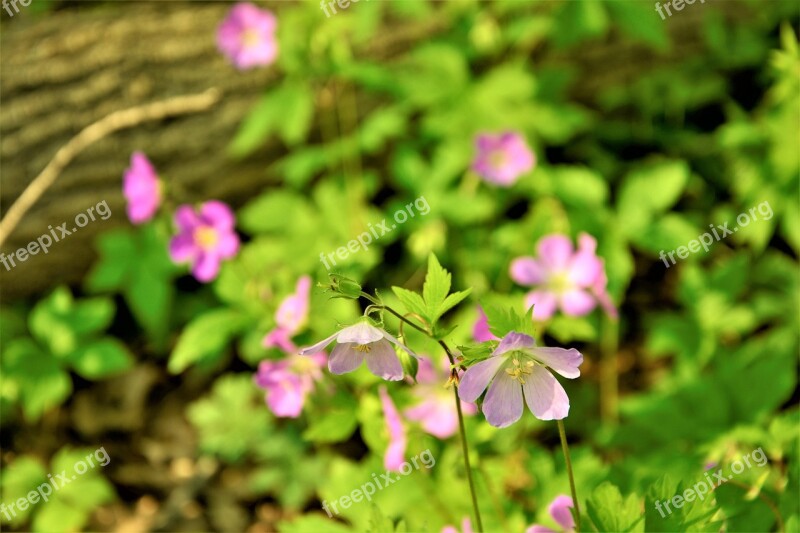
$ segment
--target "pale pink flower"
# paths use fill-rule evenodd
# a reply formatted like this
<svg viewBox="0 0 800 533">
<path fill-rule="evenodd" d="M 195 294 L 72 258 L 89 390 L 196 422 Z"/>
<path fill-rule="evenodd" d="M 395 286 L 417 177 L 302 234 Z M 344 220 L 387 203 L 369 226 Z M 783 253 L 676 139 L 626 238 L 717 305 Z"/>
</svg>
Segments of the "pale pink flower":
<svg viewBox="0 0 800 533">
<path fill-rule="evenodd" d="M 417 400 L 415 405 L 404 410 L 404 415 L 408 420 L 420 423 L 424 431 L 440 439 L 444 439 L 454 435 L 458 428 L 458 419 L 457 410 L 453 400 L 453 391 L 444 387 L 450 375 L 450 365 L 445 361 L 441 371 L 437 371 L 429 360 L 423 358 L 419 363 L 419 368 L 416 378 L 418 383 L 410 390 Z M 466 415 L 472 415 L 477 412 L 477 408 L 474 404 L 461 401 L 462 412 Z"/>
<path fill-rule="evenodd" d="M 314 383 L 322 378 L 321 368 L 325 365 L 326 357 L 324 353 L 317 353 L 309 356 L 303 356 L 292 354 L 279 361 L 268 360 L 262 361 L 259 365 L 258 371 L 254 376 L 255 383 L 261 388 L 266 390 L 265 400 L 269 408 L 276 416 L 294 418 L 301 414 L 306 397 L 314 389 Z"/>
<path fill-rule="evenodd" d="M 534 167 L 535 157 L 528 146 L 525 140 L 518 132 L 505 132 L 497 135 L 487 134 L 479 134 L 476 139 L 476 146 L 477 152 L 472 165 L 473 170 L 481 176 L 487 182 L 504 187 L 508 187 L 514 184 L 520 176 L 528 172 Z"/>
<path fill-rule="evenodd" d="M 162 198 L 162 188 L 156 172 L 152 164 L 142 152 L 137 151 L 132 154 L 129 167 L 125 170 L 123 177 L 123 192 L 127 202 L 127 212 L 129 220 L 134 224 L 140 224 L 151 220 L 159 208 Z"/>
<path fill-rule="evenodd" d="M 265 336 L 261 344 L 266 347 L 278 347 L 288 353 L 294 353 L 298 351 L 291 339 L 294 335 L 301 331 L 308 319 L 309 303 L 311 280 L 310 276 L 302 276 L 298 281 L 294 293 L 284 299 L 278 308 L 275 314 L 276 327 Z"/>
<path fill-rule="evenodd" d="M 333 350 L 328 361 L 329 370 L 334 374 L 342 374 L 356 370 L 366 360 L 368 369 L 375 375 L 384 379 L 392 381 L 397 381 L 403 379 L 403 368 L 392 344 L 396 345 L 413 357 L 418 358 L 412 351 L 387 332 L 370 324 L 369 319 L 363 319 L 355 324 L 344 328 L 316 344 L 300 351 L 301 355 L 322 351 L 327 345 L 336 340 L 338 344 Z"/>
<path fill-rule="evenodd" d="M 275 32 L 277 24 L 275 16 L 269 11 L 261 9 L 250 3 L 238 3 L 231 10 L 228 16 L 220 25 L 217 32 L 217 44 L 219 49 L 239 70 L 272 64 L 277 56 L 278 48 Z"/>
<path fill-rule="evenodd" d="M 192 273 L 198 281 L 208 282 L 216 278 L 222 261 L 236 256 L 239 246 L 239 238 L 235 231 L 235 216 L 227 205 L 219 201 L 207 201 L 196 211 L 189 205 L 182 205 L 177 208 L 174 219 L 179 233 L 170 240 L 169 252 L 173 261 L 177 263 L 189 262 L 192 266 Z"/>
<path fill-rule="evenodd" d="M 400 416 L 392 400 L 387 391 L 385 386 L 379 387 L 379 394 L 389 436 L 389 444 L 384 457 L 384 465 L 387 470 L 394 471 L 400 471 L 401 467 L 405 462 L 405 454 L 407 443 L 406 432 L 401 420 Z"/>
<path fill-rule="evenodd" d="M 526 295 L 526 307 L 534 306 L 533 318 L 539 320 L 549 319 L 559 309 L 567 315 L 582 316 L 592 311 L 599 303 L 610 316 L 617 317 L 617 312 L 611 301 L 606 289 L 607 281 L 603 260 L 596 255 L 596 239 L 583 232 L 579 237 L 579 245 L 577 251 L 573 249 L 572 243 L 567 236 L 555 234 L 544 237 L 537 244 L 538 258 L 528 256 L 515 259 L 510 266 L 510 277 L 520 285 L 537 287 Z"/>
<path fill-rule="evenodd" d="M 483 342 L 491 340 L 497 340 L 498 338 L 491 333 L 489 329 L 488 320 L 487 316 L 483 310 L 482 307 L 478 306 L 479 317 L 473 327 L 473 337 L 476 342 Z"/>
<path fill-rule="evenodd" d="M 557 532 L 554 530 L 538 524 L 535 524 L 527 528 L 525 533 L 573 533 L 575 529 L 575 522 L 570 509 L 574 507 L 573 500 L 569 496 L 563 495 L 559 495 L 550 505 L 548 510 L 554 521 L 560 525 L 561 529 Z"/>
<path fill-rule="evenodd" d="M 521 333 L 509 332 L 501 341 L 490 357 L 469 367 L 460 381 L 458 390 L 461 400 L 474 403 L 488 387 L 488 391 L 482 405 L 483 412 L 490 425 L 497 427 L 505 427 L 519 420 L 523 411 L 523 399 L 534 416 L 542 420 L 564 419 L 569 413 L 569 399 L 564 389 L 551 373 L 550 369 L 569 379 L 577 378 L 580 374 L 579 366 L 583 361 L 583 355 L 575 349 L 538 347 L 532 337 Z"/>
</svg>

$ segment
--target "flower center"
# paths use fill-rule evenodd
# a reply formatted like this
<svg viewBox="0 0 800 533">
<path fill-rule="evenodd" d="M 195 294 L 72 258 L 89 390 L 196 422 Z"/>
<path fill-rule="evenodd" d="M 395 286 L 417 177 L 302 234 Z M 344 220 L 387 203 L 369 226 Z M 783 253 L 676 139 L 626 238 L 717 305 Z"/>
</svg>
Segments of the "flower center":
<svg viewBox="0 0 800 533">
<path fill-rule="evenodd" d="M 255 30 L 251 29 L 245 29 L 242 35 L 242 42 L 245 47 L 252 47 L 258 45 L 260 41 L 260 36 Z"/>
<path fill-rule="evenodd" d="M 213 227 L 207 226 L 201 226 L 194 230 L 193 236 L 196 243 L 202 248 L 206 250 L 213 248 L 217 243 L 219 239 L 218 233 Z"/>
<path fill-rule="evenodd" d="M 528 361 L 521 363 L 517 358 L 513 358 L 512 362 L 513 366 L 505 369 L 505 372 L 522 384 L 525 384 L 525 380 L 524 376 L 532 374 L 532 369 L 534 365 L 533 361 Z"/>
<path fill-rule="evenodd" d="M 492 167 L 496 169 L 503 167 L 506 163 L 506 155 L 504 151 L 500 150 L 494 150 L 489 156 L 489 162 Z"/>
<path fill-rule="evenodd" d="M 371 348 L 369 344 L 364 344 L 362 345 L 356 345 L 354 349 L 359 352 L 369 353 Z"/>
<path fill-rule="evenodd" d="M 563 293 L 571 290 L 573 285 L 568 276 L 567 272 L 559 272 L 550 276 L 548 283 L 549 287 L 556 293 Z"/>
</svg>

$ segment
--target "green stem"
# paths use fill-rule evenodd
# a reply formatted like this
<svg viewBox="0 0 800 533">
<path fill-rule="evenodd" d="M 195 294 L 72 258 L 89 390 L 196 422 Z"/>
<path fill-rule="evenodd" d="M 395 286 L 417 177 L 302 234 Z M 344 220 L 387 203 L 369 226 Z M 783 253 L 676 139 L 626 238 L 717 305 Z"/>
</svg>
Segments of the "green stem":
<svg viewBox="0 0 800 533">
<path fill-rule="evenodd" d="M 483 529 L 472 472 L 469 456 L 468 446 L 460 398 L 459 399 L 457 388 L 453 389 L 459 424 L 459 430 L 466 472 L 470 489 L 472 504 L 478 533 L 482 533 Z M 414 323 L 393 309 L 380 303 L 377 299 L 366 293 L 362 292 L 361 295 L 368 300 L 373 303 L 375 308 L 381 308 L 389 312 L 403 322 L 431 338 L 433 338 L 430 332 Z M 455 357 L 446 343 L 442 340 L 437 340 L 439 344 L 444 350 L 450 362 L 451 366 L 455 366 L 456 362 Z"/>
<path fill-rule="evenodd" d="M 562 448 L 566 463 L 574 509 L 576 527 L 574 532 L 579 533 L 581 529 L 580 516 L 580 510 L 576 490 L 573 473 L 571 460 L 565 431 L 563 421 L 559 419 L 557 422 Z"/>
</svg>

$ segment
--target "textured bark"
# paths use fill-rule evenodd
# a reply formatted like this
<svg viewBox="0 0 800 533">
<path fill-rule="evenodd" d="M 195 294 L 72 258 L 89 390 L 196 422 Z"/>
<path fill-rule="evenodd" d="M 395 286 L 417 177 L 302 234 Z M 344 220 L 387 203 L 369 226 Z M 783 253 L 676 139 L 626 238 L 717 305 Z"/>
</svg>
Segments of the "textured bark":
<svg viewBox="0 0 800 533">
<path fill-rule="evenodd" d="M 284 152 L 282 145 L 269 146 L 243 161 L 231 161 L 224 149 L 243 118 L 276 76 L 273 69 L 257 69 L 241 73 L 234 70 L 215 49 L 214 31 L 231 4 L 156 2 L 104 6 L 58 11 L 39 18 L 20 15 L 4 23 L 0 52 L 0 91 L 3 103 L 0 113 L 2 176 L 0 203 L 3 212 L 45 166 L 59 148 L 84 127 L 114 111 L 175 96 L 200 93 L 212 86 L 222 90 L 222 100 L 207 112 L 142 125 L 115 133 L 89 147 L 66 168 L 55 183 L 26 215 L 2 249 L 6 254 L 23 246 L 65 221 L 71 229 L 75 216 L 105 199 L 114 214 L 109 220 L 92 222 L 50 249 L 49 253 L 32 256 L 8 272 L 0 265 L 0 281 L 5 299 L 41 292 L 59 282 L 77 283 L 95 258 L 92 242 L 98 233 L 127 223 L 121 191 L 121 173 L 134 149 L 144 150 L 157 166 L 159 173 L 188 193 L 189 201 L 218 197 L 237 206 L 278 176 L 270 176 L 265 169 Z M 612 38 L 597 48 L 576 47 L 565 54 L 538 49 L 531 52 L 538 65 L 577 64 L 586 81 L 574 96 L 588 103 L 601 88 L 627 81 L 644 70 L 687 57 L 700 46 L 700 14 L 688 10 L 671 24 L 676 46 L 669 55 L 655 56 L 647 49 Z M 361 54 L 380 59 L 394 58 L 445 28 L 445 18 L 433 18 L 428 22 L 408 25 L 388 24 Z M 318 98 L 318 114 L 336 102 Z M 361 111 L 370 108 L 365 96 L 359 99 Z M 733 2 L 726 2 L 726 11 L 736 10 Z"/>
</svg>

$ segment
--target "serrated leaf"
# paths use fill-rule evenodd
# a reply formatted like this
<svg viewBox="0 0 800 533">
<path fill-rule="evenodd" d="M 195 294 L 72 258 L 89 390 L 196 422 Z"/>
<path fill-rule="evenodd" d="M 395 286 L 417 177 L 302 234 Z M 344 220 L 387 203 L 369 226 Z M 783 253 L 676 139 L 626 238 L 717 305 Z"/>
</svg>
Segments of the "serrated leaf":
<svg viewBox="0 0 800 533">
<path fill-rule="evenodd" d="M 434 254 L 429 255 L 427 275 L 423 287 L 423 296 L 425 303 L 426 312 L 425 316 L 433 326 L 440 315 L 439 310 L 447 297 L 449 293 L 451 285 L 451 275 L 442 267 Z"/>
<path fill-rule="evenodd" d="M 427 319 L 427 308 L 424 300 L 420 295 L 412 291 L 399 287 L 393 286 L 391 289 L 405 307 L 408 312 L 417 314 Z"/>
<path fill-rule="evenodd" d="M 596 488 L 587 501 L 587 513 L 598 532 L 620 533 L 627 532 L 634 532 L 638 533 L 644 531 L 644 522 L 643 517 L 640 513 L 640 505 L 638 497 L 633 494 L 624 499 L 616 486 L 606 481 Z"/>
</svg>

